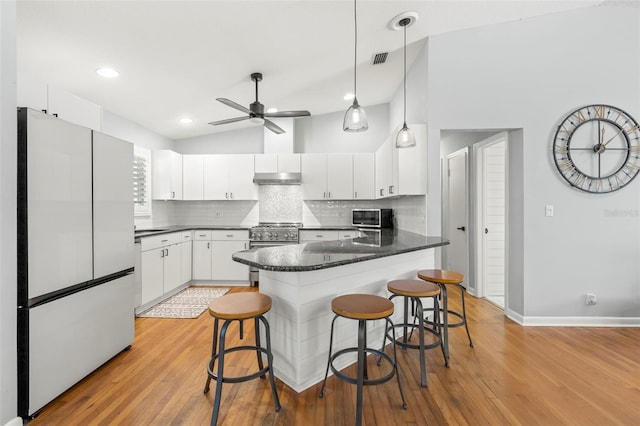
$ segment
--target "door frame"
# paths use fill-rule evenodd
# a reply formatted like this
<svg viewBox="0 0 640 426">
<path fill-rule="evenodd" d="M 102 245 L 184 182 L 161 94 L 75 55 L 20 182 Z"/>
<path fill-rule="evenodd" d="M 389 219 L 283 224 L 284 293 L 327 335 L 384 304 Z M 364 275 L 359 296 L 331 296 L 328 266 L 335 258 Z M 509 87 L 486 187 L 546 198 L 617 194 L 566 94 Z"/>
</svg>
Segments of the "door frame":
<svg viewBox="0 0 640 426">
<path fill-rule="evenodd" d="M 443 215 L 445 222 L 442 229 L 446 230 L 445 238 L 451 240 L 450 229 L 450 215 L 451 217 L 449 192 L 450 188 L 450 180 L 449 159 L 462 155 L 466 156 L 465 157 L 465 215 L 464 213 L 466 231 L 465 231 L 466 257 L 465 261 L 466 265 L 464 275 L 467 282 L 467 287 L 470 287 L 468 281 L 470 277 L 470 269 L 471 265 L 469 253 L 470 253 L 470 228 L 469 224 L 470 214 L 470 207 L 469 196 L 470 192 L 469 177 L 469 148 L 465 147 L 449 154 L 443 159 L 444 165 L 443 193 L 446 193 L 446 210 Z M 449 265 L 449 254 L 447 249 L 447 254 L 443 261 L 443 265 Z"/>
<path fill-rule="evenodd" d="M 508 303 L 508 262 L 509 220 L 508 205 L 509 183 L 508 175 L 509 159 L 509 132 L 505 130 L 479 142 L 473 144 L 473 155 L 475 187 L 473 193 L 473 205 L 475 216 L 475 258 L 473 259 L 475 272 L 476 281 L 475 296 L 480 297 L 485 297 L 485 287 L 483 271 L 484 261 L 484 238 L 483 234 L 484 224 L 483 225 L 484 213 L 483 162 L 485 149 L 503 140 L 505 141 L 505 167 L 504 171 L 505 181 L 505 206 L 504 210 L 505 224 L 504 230 L 505 236 L 504 265 L 504 310 L 506 314 Z"/>
</svg>

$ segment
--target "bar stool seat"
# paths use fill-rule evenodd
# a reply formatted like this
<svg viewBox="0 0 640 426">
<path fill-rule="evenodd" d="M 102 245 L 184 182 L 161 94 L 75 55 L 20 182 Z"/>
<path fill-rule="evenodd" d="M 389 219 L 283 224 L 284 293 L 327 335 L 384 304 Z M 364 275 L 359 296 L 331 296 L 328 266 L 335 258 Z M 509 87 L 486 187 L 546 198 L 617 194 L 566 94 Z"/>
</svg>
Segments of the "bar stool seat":
<svg viewBox="0 0 640 426">
<path fill-rule="evenodd" d="M 209 314 L 214 318 L 212 350 L 211 357 L 207 365 L 207 378 L 204 393 L 209 391 L 211 379 L 216 380 L 216 390 L 211 421 L 211 425 L 216 425 L 218 416 L 221 397 L 222 383 L 237 383 L 255 379 L 259 377 L 263 378 L 268 371 L 276 412 L 281 408 L 275 385 L 273 369 L 273 356 L 271 351 L 270 332 L 269 324 L 263 315 L 271 309 L 272 303 L 271 298 L 267 295 L 255 292 L 244 292 L 224 295 L 211 301 L 208 307 Z M 257 355 L 258 371 L 241 376 L 224 376 L 224 358 L 228 353 L 245 350 L 254 351 Z M 228 326 L 234 321 L 240 321 L 240 338 L 243 338 L 242 328 L 243 320 L 255 319 L 255 345 L 244 345 L 227 348 L 225 346 L 225 339 Z M 264 325 L 266 340 L 266 347 L 261 346 L 259 323 Z M 218 342 L 218 328 L 220 320 L 224 320 L 220 333 Z M 262 354 L 267 355 L 267 366 L 263 364 Z M 214 369 L 217 361 L 217 371 Z"/>
<path fill-rule="evenodd" d="M 464 275 L 458 272 L 442 269 L 426 269 L 418 271 L 417 275 L 419 279 L 437 284 L 441 287 L 443 305 L 439 313 L 443 315 L 439 325 L 443 327 L 444 345 L 446 357 L 446 365 L 448 368 L 448 360 L 450 357 L 448 335 L 448 329 L 451 328 L 464 326 L 468 337 L 470 348 L 473 344 L 467 322 L 464 296 L 467 289 L 462 284 L 464 280 Z M 447 285 L 454 285 L 460 289 L 462 308 L 462 312 L 453 311 L 448 308 L 448 298 Z M 460 320 L 453 323 L 449 323 L 449 314 L 456 317 Z M 425 321 L 426 323 L 434 325 L 435 318 L 434 321 Z M 431 311 L 431 309 L 426 309 L 426 311 Z"/>
<path fill-rule="evenodd" d="M 401 327 L 404 333 L 403 336 L 398 338 L 396 343 L 403 348 L 416 349 L 420 349 L 421 387 L 427 387 L 426 369 L 425 362 L 425 350 L 431 349 L 440 346 L 446 363 L 446 357 L 442 338 L 438 318 L 433 319 L 436 324 L 433 328 L 426 327 L 424 319 L 424 310 L 421 298 L 432 298 L 434 305 L 434 314 L 438 316 L 439 310 L 438 296 L 442 293 L 438 284 L 412 279 L 402 279 L 400 280 L 393 280 L 387 283 L 387 289 L 392 295 L 388 298 L 391 300 L 396 297 L 400 296 L 404 298 L 404 315 L 403 323 L 399 324 L 393 324 L 395 328 Z M 408 303 L 410 299 L 412 302 L 412 308 L 416 307 L 413 323 L 409 323 L 408 317 L 409 309 Z M 429 333 L 436 337 L 434 342 L 425 345 L 425 332 Z M 409 342 L 411 336 L 416 328 L 417 330 L 419 344 L 413 344 Z M 385 334 L 385 343 L 387 338 L 392 338 L 388 335 L 389 329 Z M 408 328 L 411 328 L 411 332 L 407 334 Z M 418 325 L 414 324 L 417 317 Z"/>
<path fill-rule="evenodd" d="M 361 425 L 362 421 L 363 391 L 363 386 L 382 384 L 396 376 L 402 402 L 402 406 L 405 410 L 407 407 L 401 385 L 397 363 L 395 340 L 395 331 L 393 335 L 393 359 L 383 351 L 367 347 L 366 338 L 366 321 L 373 320 L 385 319 L 389 328 L 393 329 L 393 324 L 389 317 L 394 313 L 394 304 L 388 299 L 380 296 L 367 294 L 350 294 L 335 297 L 330 304 L 335 315 L 331 325 L 328 361 L 324 380 L 318 397 L 323 397 L 329 370 L 330 368 L 336 377 L 349 383 L 357 385 L 356 418 L 356 425 Z M 341 317 L 358 321 L 358 346 L 346 348 L 332 353 L 335 320 Z M 368 378 L 366 359 L 367 353 L 374 354 L 388 362 L 392 370 L 387 374 L 378 378 Z M 357 352 L 357 377 L 349 376 L 335 368 L 334 361 L 341 356 L 353 352 Z"/>
</svg>

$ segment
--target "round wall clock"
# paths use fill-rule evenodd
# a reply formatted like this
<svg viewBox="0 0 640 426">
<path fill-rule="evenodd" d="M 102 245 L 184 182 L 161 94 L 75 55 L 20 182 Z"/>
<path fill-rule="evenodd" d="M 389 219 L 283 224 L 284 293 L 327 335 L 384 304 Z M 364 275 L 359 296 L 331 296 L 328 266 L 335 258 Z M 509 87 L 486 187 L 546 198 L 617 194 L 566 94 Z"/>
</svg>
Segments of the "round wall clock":
<svg viewBox="0 0 640 426">
<path fill-rule="evenodd" d="M 635 119 L 621 109 L 612 106 L 599 104 L 585 106 L 574 111 L 563 120 L 556 131 L 553 144 L 553 153 L 555 164 L 563 178 L 572 186 L 580 190 L 591 193 L 606 193 L 618 190 L 630 183 L 637 175 L 640 170 L 640 128 Z"/>
</svg>

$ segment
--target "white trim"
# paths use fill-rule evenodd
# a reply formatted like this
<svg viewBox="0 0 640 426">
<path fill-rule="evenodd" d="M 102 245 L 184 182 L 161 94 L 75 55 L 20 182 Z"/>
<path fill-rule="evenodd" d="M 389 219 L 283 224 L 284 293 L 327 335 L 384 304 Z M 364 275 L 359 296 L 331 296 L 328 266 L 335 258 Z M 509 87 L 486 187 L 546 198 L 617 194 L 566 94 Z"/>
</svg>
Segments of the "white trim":
<svg viewBox="0 0 640 426">
<path fill-rule="evenodd" d="M 472 288 L 469 281 L 470 261 L 469 253 L 470 249 L 469 214 L 470 214 L 469 197 L 470 186 L 469 183 L 470 176 L 469 169 L 469 147 L 465 147 L 447 155 L 443 160 L 446 165 L 446 172 L 443 177 L 446 179 L 446 185 L 445 189 L 447 194 L 446 217 L 446 221 L 442 230 L 446 230 L 445 238 L 451 241 L 451 236 L 449 231 L 451 226 L 450 219 L 451 211 L 450 209 L 451 199 L 449 195 L 450 191 L 450 174 L 449 163 L 453 158 L 464 155 L 465 175 L 464 183 L 465 187 L 465 221 L 464 225 L 466 229 L 465 233 L 466 255 L 464 276 L 467 286 L 467 291 L 474 290 L 475 282 Z M 443 265 L 444 269 L 449 268 L 450 260 L 448 249 L 447 252 L 446 265 Z"/>
<path fill-rule="evenodd" d="M 22 426 L 23 424 L 23 420 L 19 417 L 15 417 L 15 418 L 4 424 L 6 425 L 3 426 Z"/>
<path fill-rule="evenodd" d="M 505 315 L 506 316 L 513 321 L 521 325 L 524 325 L 524 317 L 520 314 L 510 309 L 509 310 L 506 304 L 506 297 L 505 299 L 505 307 L 504 311 Z"/>
<path fill-rule="evenodd" d="M 522 322 L 514 320 L 524 326 L 559 326 L 582 327 L 640 327 L 640 317 L 557 317 L 551 316 L 547 317 L 535 316 L 522 317 Z"/>
</svg>

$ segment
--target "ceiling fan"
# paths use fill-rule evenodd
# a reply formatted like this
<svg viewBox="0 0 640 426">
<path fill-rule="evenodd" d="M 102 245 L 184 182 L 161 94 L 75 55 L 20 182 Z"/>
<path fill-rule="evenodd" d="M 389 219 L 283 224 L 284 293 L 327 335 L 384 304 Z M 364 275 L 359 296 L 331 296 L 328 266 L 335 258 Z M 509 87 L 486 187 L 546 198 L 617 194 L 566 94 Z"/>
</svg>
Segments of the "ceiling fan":
<svg viewBox="0 0 640 426">
<path fill-rule="evenodd" d="M 309 111 L 299 110 L 301 111 L 282 111 L 269 113 L 264 111 L 264 105 L 258 101 L 258 84 L 262 79 L 262 73 L 251 73 L 251 80 L 255 82 L 256 101 L 250 104 L 248 109 L 240 104 L 225 98 L 217 98 L 217 101 L 247 114 L 246 116 L 233 118 L 211 122 L 210 125 L 219 125 L 257 118 L 262 120 L 265 127 L 277 134 L 285 133 L 284 130 L 268 118 L 285 117 L 293 117 L 310 116 Z"/>
</svg>

